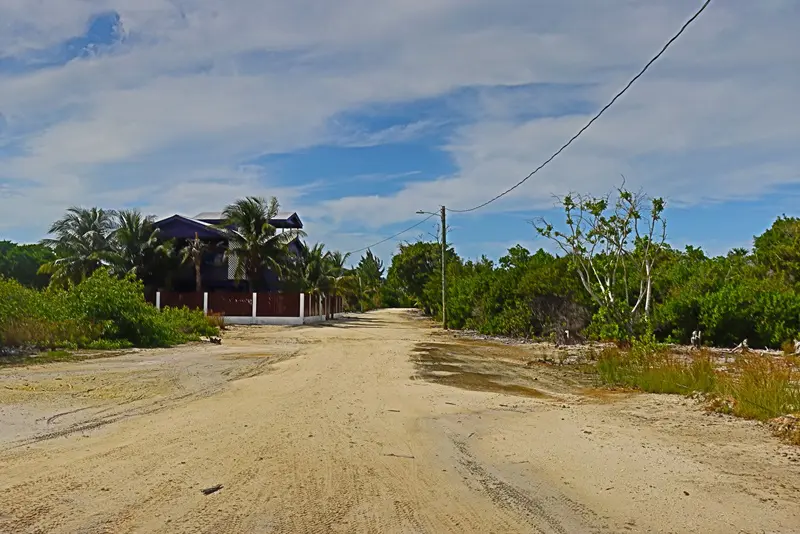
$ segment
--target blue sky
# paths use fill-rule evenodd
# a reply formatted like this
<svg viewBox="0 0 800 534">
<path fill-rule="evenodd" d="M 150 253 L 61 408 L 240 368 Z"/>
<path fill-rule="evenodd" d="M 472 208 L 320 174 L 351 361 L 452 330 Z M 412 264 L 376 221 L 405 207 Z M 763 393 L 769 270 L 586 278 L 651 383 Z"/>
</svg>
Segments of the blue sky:
<svg viewBox="0 0 800 534">
<path fill-rule="evenodd" d="M 139 207 L 158 216 L 214 210 L 244 195 L 277 195 L 285 209 L 299 212 L 311 239 L 345 251 L 363 247 L 416 222 L 416 210 L 434 211 L 442 204 L 461 209 L 482 202 L 526 175 L 584 124 L 663 44 L 700 5 L 702 0 L 560 0 L 339 0 L 42 0 L 5 0 L 0 8 L 0 181 L 0 238 L 36 242 L 67 206 Z M 619 184 L 622 173 L 630 186 L 668 199 L 668 238 L 677 247 L 691 242 L 714 254 L 748 244 L 780 214 L 795 215 L 800 188 L 800 122 L 796 108 L 800 83 L 800 4 L 794 0 L 716 0 L 686 34 L 595 126 L 545 169 L 511 195 L 473 214 L 450 216 L 450 237 L 461 255 L 498 257 L 511 245 L 544 246 L 527 222 L 537 216 L 556 217 L 552 197 L 570 191 L 601 194 Z M 402 237 L 412 239 L 436 230 L 433 220 Z M 391 241 L 374 249 L 387 260 L 397 243 Z"/>
</svg>

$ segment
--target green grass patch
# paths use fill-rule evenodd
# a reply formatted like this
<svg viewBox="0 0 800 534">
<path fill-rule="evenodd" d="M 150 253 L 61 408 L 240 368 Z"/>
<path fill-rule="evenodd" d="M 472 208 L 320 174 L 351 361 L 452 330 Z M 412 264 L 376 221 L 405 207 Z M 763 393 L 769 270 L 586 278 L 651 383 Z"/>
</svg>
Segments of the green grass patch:
<svg viewBox="0 0 800 534">
<path fill-rule="evenodd" d="M 625 351 L 613 348 L 606 349 L 598 355 L 597 369 L 601 382 L 608 386 L 631 388 L 653 393 L 678 394 L 690 394 L 694 392 L 710 393 L 716 389 L 718 379 L 711 358 L 704 354 L 693 356 L 689 361 L 662 351 L 649 354 L 637 354 L 632 351 Z"/>
</svg>

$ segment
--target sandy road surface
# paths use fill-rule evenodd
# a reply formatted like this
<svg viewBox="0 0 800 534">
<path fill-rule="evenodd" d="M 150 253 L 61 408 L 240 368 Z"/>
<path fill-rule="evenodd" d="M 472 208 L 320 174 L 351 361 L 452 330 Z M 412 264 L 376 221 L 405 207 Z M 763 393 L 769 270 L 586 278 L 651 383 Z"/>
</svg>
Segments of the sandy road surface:
<svg viewBox="0 0 800 534">
<path fill-rule="evenodd" d="M 222 346 L 191 346 L 169 351 L 146 351 L 104 360 L 0 370 L 0 532 L 131 532 L 288 533 L 292 532 L 481 533 L 686 532 L 709 533 L 800 533 L 800 453 L 777 442 L 756 424 L 706 414 L 688 401 L 677 397 L 607 395 L 584 389 L 586 378 L 569 369 L 529 363 L 535 349 L 462 342 L 437 332 L 402 311 L 382 311 L 326 326 L 289 328 L 255 327 L 230 331 Z M 205 497 L 200 489 L 222 483 L 222 490 Z"/>
</svg>

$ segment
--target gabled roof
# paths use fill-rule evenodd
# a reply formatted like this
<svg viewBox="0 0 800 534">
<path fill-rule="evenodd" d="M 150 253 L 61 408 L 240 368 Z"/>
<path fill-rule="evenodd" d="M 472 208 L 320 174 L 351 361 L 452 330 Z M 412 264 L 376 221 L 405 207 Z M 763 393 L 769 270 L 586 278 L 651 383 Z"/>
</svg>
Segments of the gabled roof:
<svg viewBox="0 0 800 534">
<path fill-rule="evenodd" d="M 177 214 L 155 222 L 154 227 L 159 229 L 160 233 L 167 238 L 182 238 L 189 239 L 193 238 L 196 232 L 199 237 L 206 238 L 210 238 L 227 239 L 228 235 L 225 230 L 220 229 L 206 222 L 186 217 Z"/>
<path fill-rule="evenodd" d="M 290 228 L 301 229 L 303 228 L 303 224 L 296 212 L 283 212 L 278 214 L 275 218 L 270 221 L 272 225 L 278 228 Z"/>
<path fill-rule="evenodd" d="M 303 224 L 296 212 L 279 212 L 276 217 L 270 220 L 270 223 L 277 228 L 294 228 L 301 229 L 303 228 Z M 223 222 L 225 218 L 221 212 L 201 212 L 193 217 L 194 220 L 205 222 L 212 224 L 219 224 Z"/>
</svg>

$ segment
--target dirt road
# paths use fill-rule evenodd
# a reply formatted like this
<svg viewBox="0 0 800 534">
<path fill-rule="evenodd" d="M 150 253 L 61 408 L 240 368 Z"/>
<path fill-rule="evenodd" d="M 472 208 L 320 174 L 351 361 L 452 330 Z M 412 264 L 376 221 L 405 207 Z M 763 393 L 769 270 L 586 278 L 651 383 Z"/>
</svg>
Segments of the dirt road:
<svg viewBox="0 0 800 534">
<path fill-rule="evenodd" d="M 586 376 L 573 369 L 535 363 L 537 349 L 458 341 L 400 310 L 375 312 L 326 326 L 241 328 L 228 333 L 222 345 L 194 345 L 166 351 L 142 351 L 104 360 L 0 370 L 0 532 L 83 533 L 109 532 L 310 533 L 340 532 L 411 533 L 615 533 L 619 532 L 800 533 L 800 456 L 796 448 L 782 445 L 757 424 L 706 414 L 690 401 L 678 397 L 606 394 L 589 388 Z M 221 484 L 221 490 L 206 496 L 200 490 Z"/>
</svg>

